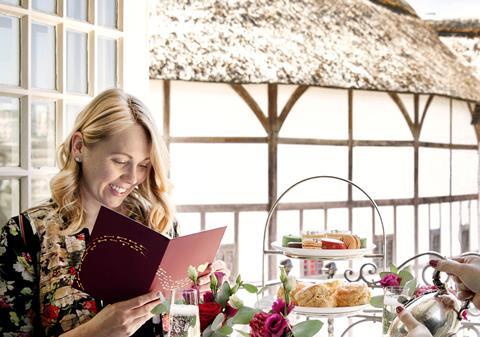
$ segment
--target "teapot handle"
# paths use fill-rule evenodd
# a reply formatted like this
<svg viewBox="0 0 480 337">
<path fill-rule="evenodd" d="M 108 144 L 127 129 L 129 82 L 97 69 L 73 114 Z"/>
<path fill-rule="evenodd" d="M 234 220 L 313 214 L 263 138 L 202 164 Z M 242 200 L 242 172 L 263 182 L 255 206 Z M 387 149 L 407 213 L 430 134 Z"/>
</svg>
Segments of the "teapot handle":
<svg viewBox="0 0 480 337">
<path fill-rule="evenodd" d="M 445 284 L 440 279 L 440 272 L 439 270 L 435 270 L 432 277 L 433 279 L 433 283 L 439 290 L 437 294 L 438 295 L 448 294 L 448 291 Z M 453 309 L 457 314 L 457 318 L 458 320 L 462 320 L 463 318 L 462 314 L 464 310 L 468 309 L 470 303 L 470 299 L 466 299 L 466 300 L 462 302 L 462 306 L 459 310 Z"/>
</svg>

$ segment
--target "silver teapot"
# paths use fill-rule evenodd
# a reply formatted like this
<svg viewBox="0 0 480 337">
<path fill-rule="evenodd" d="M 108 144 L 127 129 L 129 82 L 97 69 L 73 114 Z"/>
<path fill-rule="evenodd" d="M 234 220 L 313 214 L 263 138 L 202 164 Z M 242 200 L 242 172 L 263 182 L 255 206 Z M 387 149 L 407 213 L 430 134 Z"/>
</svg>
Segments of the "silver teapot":
<svg viewBox="0 0 480 337">
<path fill-rule="evenodd" d="M 440 272 L 436 270 L 433 274 L 433 283 L 438 289 L 424 294 L 405 303 L 404 308 L 409 312 L 421 323 L 425 325 L 434 337 L 446 337 L 455 335 L 458 331 L 460 327 L 460 322 L 462 319 L 462 312 L 468 308 L 469 304 L 469 300 L 462 302 L 459 300 L 447 290 L 445 284 L 440 279 Z M 406 336 L 408 332 L 404 324 L 396 317 L 392 323 L 388 331 L 388 336 L 395 337 L 402 337 Z M 438 300 L 438 296 L 450 296 L 454 302 L 454 308 L 445 308 Z"/>
</svg>

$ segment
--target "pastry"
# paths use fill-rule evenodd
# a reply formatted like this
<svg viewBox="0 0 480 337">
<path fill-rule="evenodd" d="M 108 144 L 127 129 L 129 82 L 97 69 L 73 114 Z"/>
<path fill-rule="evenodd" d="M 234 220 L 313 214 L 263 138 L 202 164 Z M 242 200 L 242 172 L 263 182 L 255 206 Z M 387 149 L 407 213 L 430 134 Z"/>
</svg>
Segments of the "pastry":
<svg viewBox="0 0 480 337">
<path fill-rule="evenodd" d="M 369 303 L 371 296 L 370 291 L 366 284 L 356 283 L 349 283 L 344 285 L 340 286 L 336 289 L 335 296 L 337 306 L 341 307 L 356 306 L 365 304 Z"/>
<path fill-rule="evenodd" d="M 323 282 L 323 285 L 327 287 L 332 293 L 333 294 L 339 286 L 343 285 L 344 282 L 340 279 L 333 279 Z"/>
<path fill-rule="evenodd" d="M 290 291 L 290 299 L 297 303 L 296 300 L 296 294 L 305 287 L 306 287 L 306 284 L 302 282 L 296 282 L 296 284 L 294 288 Z M 284 299 L 284 288 L 282 287 L 280 287 L 277 292 L 277 297 L 280 298 Z"/>
<path fill-rule="evenodd" d="M 301 289 L 295 296 L 296 302 L 298 306 L 311 307 L 335 307 L 336 305 L 335 299 L 330 288 L 322 284 L 314 284 Z"/>
<path fill-rule="evenodd" d="M 302 242 L 288 242 L 287 247 L 290 248 L 303 248 Z"/>
<path fill-rule="evenodd" d="M 303 248 L 318 249 L 323 247 L 321 241 L 326 238 L 339 240 L 345 243 L 346 249 L 357 249 L 361 248 L 361 242 L 360 238 L 356 235 L 346 232 L 329 232 L 325 233 L 311 232 L 307 232 L 302 237 L 302 244 Z M 343 248 L 322 248 L 325 249 L 345 249 Z"/>
<path fill-rule="evenodd" d="M 302 238 L 299 236 L 288 234 L 290 235 L 284 235 L 282 238 L 282 245 L 283 247 L 287 247 L 289 242 L 302 242 Z"/>
<path fill-rule="evenodd" d="M 328 238 L 324 238 L 322 239 L 321 240 L 321 248 L 324 249 L 347 249 L 346 245 L 343 241 L 336 239 Z"/>
</svg>

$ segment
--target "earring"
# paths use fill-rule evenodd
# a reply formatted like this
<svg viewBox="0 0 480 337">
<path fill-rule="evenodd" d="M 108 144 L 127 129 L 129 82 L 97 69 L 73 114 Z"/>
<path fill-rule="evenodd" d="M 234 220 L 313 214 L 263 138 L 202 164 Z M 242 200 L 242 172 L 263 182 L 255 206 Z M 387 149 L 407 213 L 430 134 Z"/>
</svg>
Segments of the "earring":
<svg viewBox="0 0 480 337">
<path fill-rule="evenodd" d="M 75 157 L 75 161 L 79 163 L 81 162 L 81 161 L 80 157 Z"/>
</svg>

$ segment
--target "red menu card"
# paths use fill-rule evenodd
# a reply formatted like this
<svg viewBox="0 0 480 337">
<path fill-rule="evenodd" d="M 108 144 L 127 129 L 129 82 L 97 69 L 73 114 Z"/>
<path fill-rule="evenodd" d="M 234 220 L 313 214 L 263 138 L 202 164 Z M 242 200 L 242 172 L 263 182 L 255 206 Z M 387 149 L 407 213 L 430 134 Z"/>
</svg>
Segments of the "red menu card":
<svg viewBox="0 0 480 337">
<path fill-rule="evenodd" d="M 212 262 L 218 249 L 226 227 L 217 228 L 171 239 L 125 216 L 105 207 L 101 207 L 81 262 L 74 285 L 76 288 L 108 303 L 113 303 L 135 297 L 151 291 L 168 291 L 174 288 L 188 286 L 190 282 L 187 276 L 187 270 L 190 265 L 197 267 L 203 264 Z"/>
</svg>

